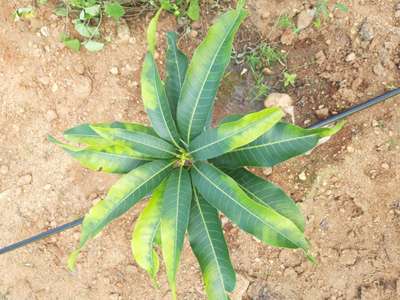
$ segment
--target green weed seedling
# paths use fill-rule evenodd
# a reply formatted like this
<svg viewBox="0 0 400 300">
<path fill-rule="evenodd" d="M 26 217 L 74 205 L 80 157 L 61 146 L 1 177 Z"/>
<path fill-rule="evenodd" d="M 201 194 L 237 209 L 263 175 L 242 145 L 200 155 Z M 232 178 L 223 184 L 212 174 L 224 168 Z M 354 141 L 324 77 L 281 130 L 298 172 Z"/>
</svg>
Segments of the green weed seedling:
<svg viewBox="0 0 400 300">
<path fill-rule="evenodd" d="M 300 249 L 310 258 L 310 246 L 304 235 L 304 218 L 295 202 L 279 187 L 261 177 L 254 175 L 245 167 L 270 167 L 296 156 L 304 154 L 317 145 L 320 139 L 335 134 L 341 126 L 309 130 L 282 121 L 283 112 L 278 108 L 274 107 L 243 115 L 229 115 L 215 127 L 210 127 L 216 93 L 230 60 L 233 40 L 237 31 L 247 14 L 241 1 L 235 10 L 230 10 L 218 18 L 194 53 L 190 62 L 187 57 L 176 45 L 177 35 L 171 32 L 167 33 L 168 48 L 166 52 L 166 77 L 163 84 L 154 56 L 156 45 L 156 29 L 159 13 L 151 20 L 148 31 L 148 50 L 144 59 L 141 76 L 141 92 L 144 106 L 152 127 L 136 123 L 119 122 L 78 125 L 64 132 L 65 140 L 85 146 L 80 148 L 48 137 L 88 169 L 123 175 L 110 189 L 104 199 L 94 205 L 84 217 L 79 245 L 68 259 L 69 268 L 74 269 L 80 251 L 110 223 L 125 213 L 142 199 L 149 197 L 147 204 L 137 219 L 132 234 L 131 246 L 133 257 L 138 265 L 148 272 L 155 284 L 160 265 L 159 256 L 161 252 L 173 298 L 177 297 L 176 278 L 185 237 L 189 239 L 190 245 L 199 263 L 208 299 L 228 299 L 228 293 L 235 289 L 236 277 L 222 229 L 219 212 L 223 214 L 240 228 L 266 244 L 278 247 Z"/>
</svg>

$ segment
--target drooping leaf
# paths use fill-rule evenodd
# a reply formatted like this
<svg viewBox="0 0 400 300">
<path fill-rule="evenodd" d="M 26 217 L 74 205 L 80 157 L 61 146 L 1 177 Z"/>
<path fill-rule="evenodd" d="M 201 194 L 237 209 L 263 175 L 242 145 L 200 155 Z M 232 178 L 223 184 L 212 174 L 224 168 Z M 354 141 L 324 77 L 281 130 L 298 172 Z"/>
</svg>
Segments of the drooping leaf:
<svg viewBox="0 0 400 300">
<path fill-rule="evenodd" d="M 283 117 L 283 112 L 278 108 L 268 108 L 261 111 L 249 114 L 236 121 L 225 123 L 216 128 L 212 128 L 208 129 L 192 141 L 189 147 L 190 153 L 195 160 L 204 160 L 219 156 L 220 155 L 247 144 L 255 140 L 276 124 Z"/>
<path fill-rule="evenodd" d="M 118 173 L 122 174 L 127 173 L 147 161 L 146 159 L 137 155 L 137 153 L 130 148 L 118 145 L 102 146 L 90 146 L 85 148 L 81 148 L 62 143 L 50 136 L 48 138 L 50 142 L 57 144 L 78 161 L 86 168 L 96 171 L 101 171 L 109 173 Z"/>
<path fill-rule="evenodd" d="M 231 263 L 227 247 L 221 227 L 221 223 L 217 211 L 194 190 L 192 204 L 190 219 L 188 230 L 190 243 L 191 247 L 199 262 L 202 272 L 204 282 L 209 300 L 217 300 L 228 299 L 225 292 L 230 292 L 234 289 L 236 281 L 236 276 Z"/>
<path fill-rule="evenodd" d="M 226 172 L 227 174 L 233 178 L 239 185 L 241 189 L 247 193 L 253 199 L 270 207 L 283 216 L 291 220 L 303 233 L 305 224 L 304 217 L 296 204 L 282 189 L 270 182 L 244 169 L 237 169 Z"/>
<path fill-rule="evenodd" d="M 157 25 L 159 17 L 161 13 L 162 9 L 160 8 L 155 15 L 151 20 L 148 27 L 147 32 L 147 36 L 148 52 L 149 52 L 154 55 L 155 50 L 156 46 L 156 39 Z"/>
<path fill-rule="evenodd" d="M 182 165 L 180 168 L 173 171 L 167 180 L 166 187 L 164 195 L 160 229 L 161 229 L 161 247 L 166 268 L 168 280 L 174 300 L 176 297 L 176 275 L 179 264 L 180 255 L 183 247 L 184 237 L 188 226 L 192 193 L 190 177 L 188 172 Z"/>
<path fill-rule="evenodd" d="M 91 126 L 93 130 L 101 136 L 113 143 L 122 145 L 130 147 L 134 150 L 141 153 L 146 156 L 159 159 L 167 159 L 175 157 L 176 155 L 174 146 L 163 140 L 157 137 L 141 132 L 132 132 L 128 130 L 119 128 L 113 128 L 97 126 Z"/>
<path fill-rule="evenodd" d="M 119 128 L 128 130 L 132 132 L 141 132 L 155 136 L 157 136 L 153 129 L 144 125 L 136 123 L 113 122 L 111 123 L 104 123 L 86 124 L 82 124 L 64 131 L 63 135 L 66 140 L 77 143 L 91 145 L 109 145 L 110 141 L 102 137 L 95 132 L 90 126 L 97 126 L 113 128 Z"/>
<path fill-rule="evenodd" d="M 169 101 L 173 116 L 174 118 L 176 115 L 177 105 L 182 87 L 184 79 L 186 74 L 188 63 L 188 59 L 184 53 L 178 49 L 177 44 L 177 34 L 174 32 L 167 32 L 167 38 L 168 46 L 166 54 L 166 70 L 167 74 L 165 87 L 167 96 Z"/>
<path fill-rule="evenodd" d="M 199 0 L 190 0 L 189 9 L 188 7 L 187 13 L 190 19 L 195 21 L 199 19 L 200 17 L 200 13 Z"/>
<path fill-rule="evenodd" d="M 76 19 L 73 21 L 75 30 L 82 36 L 88 38 L 96 37 L 100 35 L 99 29 L 97 26 L 93 26 L 89 25 L 82 21 L 78 19 Z"/>
<path fill-rule="evenodd" d="M 190 63 L 182 89 L 177 111 L 178 119 L 178 126 L 184 140 L 187 143 L 202 132 L 206 124 L 209 115 L 213 108 L 214 99 L 219 85 L 230 59 L 232 48 L 233 38 L 240 24 L 246 16 L 246 12 L 243 9 L 241 4 L 236 10 L 232 10 L 219 17 L 215 24 L 211 27 L 205 39 L 196 50 Z"/>
<path fill-rule="evenodd" d="M 306 253 L 310 247 L 303 234 L 292 221 L 284 217 L 271 208 L 259 203 L 248 196 L 233 179 L 209 163 L 198 162 L 193 165 L 191 174 L 194 185 L 206 201 L 223 213 L 243 230 L 253 235 L 262 241 L 273 246 L 291 248 L 302 248 Z"/>
<path fill-rule="evenodd" d="M 112 18 L 116 21 L 117 21 L 125 14 L 125 10 L 121 4 L 117 2 L 108 2 L 110 3 L 106 3 L 104 9 L 107 16 Z"/>
<path fill-rule="evenodd" d="M 159 261 L 158 256 L 154 249 L 155 239 L 157 232 L 158 232 L 161 219 L 161 213 L 163 196 L 165 189 L 165 179 L 154 191 L 150 200 L 137 219 L 132 235 L 131 245 L 133 257 L 140 267 L 147 271 L 154 283 L 156 283 L 156 276 L 159 269 Z"/>
<path fill-rule="evenodd" d="M 270 167 L 294 157 L 303 154 L 307 152 L 316 146 L 321 138 L 333 135 L 340 130 L 343 124 L 339 124 L 332 128 L 305 129 L 291 124 L 280 122 L 267 132 L 251 143 L 236 149 L 219 157 L 213 161 L 216 165 L 226 168 L 237 168 L 243 166 L 266 167 Z"/>
<path fill-rule="evenodd" d="M 145 58 L 142 70 L 141 79 L 141 89 L 144 106 L 151 122 L 152 126 L 159 136 L 173 143 L 177 147 L 180 138 L 172 114 L 172 110 L 166 94 L 164 86 L 162 83 L 152 54 L 148 52 Z"/>
<path fill-rule="evenodd" d="M 77 39 L 66 38 L 62 41 L 65 46 L 75 52 L 79 52 L 81 44 L 79 40 Z"/>
<path fill-rule="evenodd" d="M 86 49 L 91 52 L 96 52 L 101 51 L 104 47 L 104 43 L 92 40 L 89 40 L 83 43 L 83 44 Z"/>
<path fill-rule="evenodd" d="M 119 217 L 145 196 L 149 194 L 156 187 L 160 184 L 163 179 L 167 176 L 175 162 L 173 161 L 154 161 L 142 165 L 121 177 L 110 189 L 105 199 L 95 204 L 85 216 L 82 225 L 79 247 L 71 254 L 69 261 L 70 268 L 73 269 L 80 250 L 89 240 L 94 238 L 102 229 L 115 219 Z"/>
</svg>

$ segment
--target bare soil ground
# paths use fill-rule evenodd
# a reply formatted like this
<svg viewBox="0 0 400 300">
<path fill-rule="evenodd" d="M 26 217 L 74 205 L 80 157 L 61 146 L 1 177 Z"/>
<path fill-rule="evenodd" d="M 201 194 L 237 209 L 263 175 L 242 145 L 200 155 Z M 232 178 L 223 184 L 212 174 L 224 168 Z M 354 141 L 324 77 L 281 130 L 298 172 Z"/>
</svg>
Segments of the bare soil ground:
<svg viewBox="0 0 400 300">
<path fill-rule="evenodd" d="M 0 6 L 0 205 L 0 246 L 11 243 L 81 216 L 105 193 L 116 177 L 85 170 L 60 150 L 45 140 L 48 134 L 59 135 L 63 130 L 79 123 L 119 120 L 147 122 L 140 99 L 138 85 L 141 61 L 146 48 L 144 29 L 149 20 L 143 17 L 130 23 L 130 34 L 118 34 L 112 24 L 107 28 L 113 40 L 103 51 L 96 54 L 70 52 L 58 42 L 59 33 L 64 30 L 64 22 L 52 15 L 50 7 L 41 9 L 38 16 L 30 22 L 14 22 L 11 15 L 15 8 L 27 5 L 29 1 L 1 1 Z M 238 287 L 231 299 L 400 299 L 400 104 L 398 97 L 349 119 L 344 130 L 307 156 L 292 160 L 274 169 L 269 179 L 281 185 L 298 202 L 307 218 L 307 233 L 318 261 L 315 266 L 307 262 L 300 252 L 272 248 L 261 244 L 228 223 L 224 227 L 234 265 L 239 275 Z M 288 53 L 290 69 L 298 74 L 297 86 L 286 90 L 295 99 L 296 123 L 303 125 L 317 119 L 316 110 L 327 107 L 330 115 L 400 83 L 400 21 L 395 18 L 397 0 L 365 0 L 343 1 L 350 9 L 348 14 L 335 10 L 330 20 L 324 21 L 321 28 L 307 27 L 287 45 L 280 45 L 283 32 L 274 25 L 282 13 L 293 15 L 316 2 L 253 0 L 248 3 L 251 14 L 239 36 L 245 44 L 243 32 L 256 32 L 261 37 L 284 48 Z M 0 257 L 0 299 L 170 299 L 165 276 L 160 275 L 160 289 L 153 288 L 145 273 L 135 265 L 131 257 L 129 243 L 131 230 L 138 213 L 144 207 L 143 202 L 112 224 L 82 253 L 76 274 L 66 270 L 66 257 L 78 241 L 79 229 L 71 230 Z M 205 299 L 196 260 L 186 242 L 178 279 L 179 295 L 181 299 Z M 221 95 L 218 100 L 218 115 L 252 109 L 260 104 L 249 103 L 231 95 Z M 197 34 L 188 35 L 181 43 L 191 50 L 199 41 L 217 10 L 207 7 Z M 172 17 L 165 16 L 160 27 L 163 31 L 177 27 Z M 359 30 L 366 21 L 371 40 L 363 40 Z M 347 59 L 352 52 L 355 59 Z"/>
</svg>

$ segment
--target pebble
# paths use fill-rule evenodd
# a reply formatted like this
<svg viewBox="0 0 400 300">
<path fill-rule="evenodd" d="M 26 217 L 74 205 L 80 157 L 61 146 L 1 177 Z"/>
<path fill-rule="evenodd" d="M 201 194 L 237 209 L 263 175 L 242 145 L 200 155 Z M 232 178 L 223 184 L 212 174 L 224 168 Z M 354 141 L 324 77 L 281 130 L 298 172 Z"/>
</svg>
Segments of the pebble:
<svg viewBox="0 0 400 300">
<path fill-rule="evenodd" d="M 5 175 L 8 173 L 9 169 L 10 168 L 6 165 L 2 165 L 1 167 L 0 165 L 0 174 Z"/>
<path fill-rule="evenodd" d="M 32 181 L 32 176 L 30 174 L 26 174 L 26 175 L 21 176 L 18 180 L 17 184 L 18 186 L 27 185 L 31 183 Z"/>
<path fill-rule="evenodd" d="M 280 40 L 283 45 L 292 45 L 295 38 L 295 35 L 291 29 L 286 29 L 281 36 Z"/>
<path fill-rule="evenodd" d="M 57 83 L 54 83 L 51 88 L 51 91 L 54 93 L 58 91 L 58 87 Z"/>
<path fill-rule="evenodd" d="M 353 52 L 349 54 L 348 54 L 345 59 L 347 63 L 348 62 L 351 62 L 355 60 L 356 56 L 357 55 Z"/>
<path fill-rule="evenodd" d="M 110 73 L 113 75 L 118 75 L 119 71 L 117 67 L 113 66 L 115 67 L 113 67 L 110 69 Z"/>
<path fill-rule="evenodd" d="M 360 37 L 363 41 L 371 41 L 374 37 L 374 33 L 370 25 L 366 19 L 362 24 L 359 31 Z"/>
<path fill-rule="evenodd" d="M 307 9 L 300 12 L 297 17 L 296 25 L 299 30 L 302 30 L 310 26 L 314 18 L 316 11 L 315 9 Z"/>
<path fill-rule="evenodd" d="M 373 71 L 376 75 L 380 76 L 384 76 L 386 75 L 386 71 L 385 69 L 381 63 L 379 63 L 373 67 Z"/>
<path fill-rule="evenodd" d="M 90 78 L 81 75 L 75 77 L 74 80 L 72 89 L 74 96 L 78 98 L 83 99 L 87 98 L 91 94 L 92 90 L 92 82 Z"/>
<path fill-rule="evenodd" d="M 315 56 L 317 64 L 320 65 L 321 65 L 326 61 L 326 57 L 323 51 L 321 50 L 318 52 L 317 52 Z"/>
<path fill-rule="evenodd" d="M 272 168 L 263 168 L 263 169 L 262 173 L 266 176 L 268 176 L 272 174 Z"/>
<path fill-rule="evenodd" d="M 198 35 L 198 31 L 194 30 L 192 30 L 190 31 L 190 35 L 192 38 L 196 38 Z"/>
<path fill-rule="evenodd" d="M 321 119 L 326 119 L 329 115 L 329 109 L 327 108 L 322 108 L 315 111 L 315 112 L 318 118 Z"/>
<path fill-rule="evenodd" d="M 347 146 L 347 151 L 350 153 L 354 153 L 355 149 L 351 146 Z"/>
<path fill-rule="evenodd" d="M 48 110 L 46 113 L 46 118 L 48 122 L 50 122 L 56 120 L 58 117 L 57 113 L 53 110 Z"/>
<path fill-rule="evenodd" d="M 339 261 L 342 265 L 350 266 L 355 264 L 357 257 L 358 253 L 356 250 L 348 249 L 347 250 L 343 250 L 340 256 Z"/>
<path fill-rule="evenodd" d="M 196 30 L 201 28 L 202 26 L 201 22 L 199 21 L 193 21 L 191 25 L 192 29 L 196 29 Z"/>
<path fill-rule="evenodd" d="M 306 175 L 305 171 L 302 171 L 298 176 L 298 178 L 302 181 L 306 181 L 307 178 Z"/>
<path fill-rule="evenodd" d="M 49 30 L 47 26 L 44 26 L 40 28 L 40 32 L 44 37 L 48 37 L 50 35 Z"/>
<path fill-rule="evenodd" d="M 381 166 L 384 170 L 389 170 L 390 169 L 390 165 L 387 163 L 382 163 Z"/>
<path fill-rule="evenodd" d="M 265 99 L 264 104 L 265 107 L 277 106 L 283 109 L 283 111 L 290 115 L 291 115 L 293 122 L 294 120 L 294 110 L 293 101 L 291 97 L 287 94 L 279 93 L 272 93 Z"/>
<path fill-rule="evenodd" d="M 261 15 L 261 19 L 265 20 L 269 18 L 270 17 L 270 13 L 268 11 L 264 11 Z"/>
</svg>

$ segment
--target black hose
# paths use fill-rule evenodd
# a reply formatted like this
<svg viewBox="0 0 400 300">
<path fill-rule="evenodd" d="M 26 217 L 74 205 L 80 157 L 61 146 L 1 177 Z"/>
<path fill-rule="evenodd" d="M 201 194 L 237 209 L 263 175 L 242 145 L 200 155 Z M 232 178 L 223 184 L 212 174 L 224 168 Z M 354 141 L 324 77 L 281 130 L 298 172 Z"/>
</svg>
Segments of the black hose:
<svg viewBox="0 0 400 300">
<path fill-rule="evenodd" d="M 322 127 L 342 119 L 350 115 L 363 110 L 374 105 L 384 101 L 390 98 L 400 94 L 400 88 L 397 88 L 382 95 L 378 96 L 360 104 L 358 104 L 336 115 L 332 115 L 326 119 L 316 123 L 308 127 L 310 129 Z M 14 250 L 29 244 L 33 242 L 38 241 L 47 237 L 77 226 L 81 224 L 84 218 L 80 218 L 76 220 L 51 229 L 16 243 L 12 244 L 0 249 L 0 255 Z"/>
</svg>

